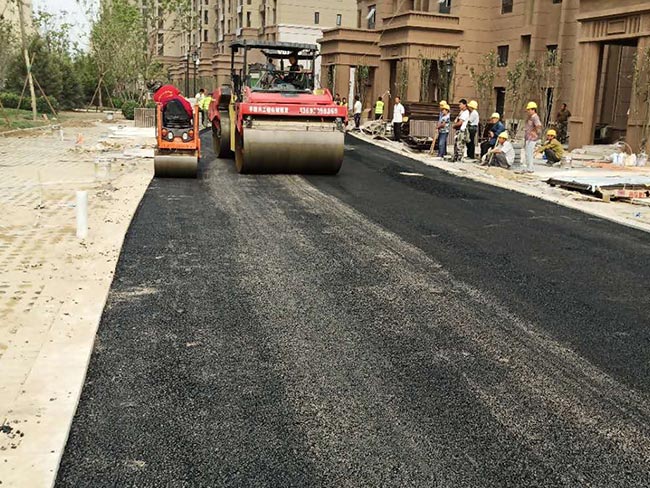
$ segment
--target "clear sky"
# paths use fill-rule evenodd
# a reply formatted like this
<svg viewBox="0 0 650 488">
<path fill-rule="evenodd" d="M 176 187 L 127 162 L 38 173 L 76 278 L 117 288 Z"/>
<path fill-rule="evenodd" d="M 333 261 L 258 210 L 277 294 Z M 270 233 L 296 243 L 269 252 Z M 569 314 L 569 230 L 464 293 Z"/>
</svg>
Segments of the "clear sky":
<svg viewBox="0 0 650 488">
<path fill-rule="evenodd" d="M 35 11 L 43 10 L 53 14 L 57 14 L 62 11 L 67 12 L 65 21 L 73 25 L 72 31 L 74 40 L 78 42 L 82 48 L 88 47 L 88 42 L 89 24 L 88 19 L 84 11 L 87 10 L 88 0 L 32 0 L 33 10 Z M 95 2 L 91 0 L 90 3 L 94 4 Z"/>
</svg>

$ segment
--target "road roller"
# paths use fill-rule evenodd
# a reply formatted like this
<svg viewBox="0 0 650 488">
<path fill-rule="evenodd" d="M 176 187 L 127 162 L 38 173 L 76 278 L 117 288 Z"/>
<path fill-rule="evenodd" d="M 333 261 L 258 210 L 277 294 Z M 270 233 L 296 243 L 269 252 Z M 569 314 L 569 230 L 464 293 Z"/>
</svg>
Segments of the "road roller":
<svg viewBox="0 0 650 488">
<path fill-rule="evenodd" d="M 336 105 L 329 89 L 315 89 L 314 67 L 318 51 L 316 45 L 295 43 L 243 40 L 231 43 L 231 83 L 214 91 L 208 113 L 212 126 L 213 147 L 220 158 L 234 157 L 238 173 L 336 174 L 341 169 L 344 153 L 344 137 L 348 114 L 348 107 Z"/>
<path fill-rule="evenodd" d="M 196 178 L 200 156 L 199 111 L 198 107 L 194 107 L 191 117 L 182 104 L 175 100 L 170 100 L 165 103 L 157 103 L 156 114 L 156 135 L 157 143 L 154 155 L 154 173 L 156 177 Z"/>
</svg>

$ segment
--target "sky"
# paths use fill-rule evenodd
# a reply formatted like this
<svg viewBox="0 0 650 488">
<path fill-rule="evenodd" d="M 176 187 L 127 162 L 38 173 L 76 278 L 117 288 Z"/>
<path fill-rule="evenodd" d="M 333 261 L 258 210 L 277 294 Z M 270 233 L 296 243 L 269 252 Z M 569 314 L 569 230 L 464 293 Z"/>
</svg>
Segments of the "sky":
<svg viewBox="0 0 650 488">
<path fill-rule="evenodd" d="M 32 3 L 34 12 L 42 10 L 46 11 L 50 13 L 57 14 L 61 11 L 67 11 L 65 21 L 73 25 L 72 31 L 73 35 L 73 39 L 80 43 L 80 47 L 84 48 L 88 46 L 89 21 L 84 13 L 85 8 L 79 4 L 88 4 L 87 0 L 79 2 L 78 0 L 32 0 Z"/>
</svg>

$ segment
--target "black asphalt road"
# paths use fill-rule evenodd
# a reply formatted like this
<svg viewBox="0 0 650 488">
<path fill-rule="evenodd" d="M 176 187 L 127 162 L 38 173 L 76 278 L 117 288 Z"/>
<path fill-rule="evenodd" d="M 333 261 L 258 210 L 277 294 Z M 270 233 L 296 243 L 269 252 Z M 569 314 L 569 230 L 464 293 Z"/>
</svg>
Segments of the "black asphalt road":
<svg viewBox="0 0 650 488">
<path fill-rule="evenodd" d="M 129 231 L 98 334 L 84 390 L 57 479 L 57 487 L 602 487 L 650 487 L 650 242 L 648 235 L 535 199 L 461 179 L 349 138 L 344 168 L 338 177 L 236 176 L 229 161 L 216 161 L 207 149 L 200 180 L 155 180 L 147 191 Z"/>
</svg>

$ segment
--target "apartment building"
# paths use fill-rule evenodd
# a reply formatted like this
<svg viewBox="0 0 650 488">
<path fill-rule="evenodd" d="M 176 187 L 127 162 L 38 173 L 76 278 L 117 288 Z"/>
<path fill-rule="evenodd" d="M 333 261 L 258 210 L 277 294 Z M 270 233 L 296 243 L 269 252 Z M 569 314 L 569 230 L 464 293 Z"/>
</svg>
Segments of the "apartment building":
<svg viewBox="0 0 650 488">
<path fill-rule="evenodd" d="M 355 93 L 363 93 L 367 107 L 377 96 L 401 94 L 407 102 L 432 101 L 444 98 L 478 98 L 477 87 L 471 76 L 471 68 L 479 69 L 487 53 L 493 51 L 497 57 L 492 93 L 486 100 L 479 100 L 483 115 L 496 110 L 511 118 L 521 118 L 523 114 L 520 108 L 512 106 L 512 95 L 507 92 L 507 75 L 520 58 L 558 59 L 557 70 L 546 88 L 544 101 L 535 93 L 536 101 L 547 103 L 543 110 L 551 115 L 565 101 L 573 115 L 570 121 L 570 140 L 572 148 L 588 144 L 606 134 L 609 139 L 625 136 L 633 145 L 640 141 L 642 114 L 632 86 L 633 58 L 650 47 L 650 1 L 637 0 L 359 0 L 357 4 L 356 27 L 343 26 L 324 31 L 321 46 L 324 84 L 351 97 Z"/>
<path fill-rule="evenodd" d="M 188 71 L 191 78 L 194 68 L 191 60 L 187 61 L 187 53 L 198 53 L 197 73 L 199 84 L 208 88 L 227 82 L 230 75 L 230 43 L 235 40 L 248 39 L 257 39 L 284 42 L 316 43 L 322 36 L 324 30 L 340 27 L 352 27 L 356 25 L 357 6 L 355 0 L 332 0 L 325 2 L 318 0 L 196 0 L 195 8 L 200 21 L 199 26 L 192 32 L 185 35 L 176 65 L 170 69 L 170 78 L 178 83 L 184 82 Z M 319 74 L 320 58 L 315 69 Z"/>
<path fill-rule="evenodd" d="M 19 18 L 18 3 L 14 0 L 0 0 L 0 20 L 6 20 L 18 26 Z M 23 11 L 25 20 L 28 24 L 28 27 L 31 27 L 32 13 L 32 0 L 22 0 Z"/>
</svg>

